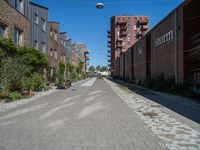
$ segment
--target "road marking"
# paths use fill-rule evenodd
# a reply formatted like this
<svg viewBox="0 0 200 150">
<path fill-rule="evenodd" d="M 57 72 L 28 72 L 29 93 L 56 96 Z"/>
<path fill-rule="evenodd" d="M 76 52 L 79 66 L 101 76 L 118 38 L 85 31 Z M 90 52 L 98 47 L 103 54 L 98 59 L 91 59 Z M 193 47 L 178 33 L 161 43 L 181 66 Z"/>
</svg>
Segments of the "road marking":
<svg viewBox="0 0 200 150">
<path fill-rule="evenodd" d="M 46 104 L 43 104 L 31 107 L 27 108 L 17 111 L 16 111 L 5 116 L 0 118 L 0 120 L 5 119 L 6 119 L 18 116 L 19 115 L 26 114 L 26 113 L 34 111 L 42 108 L 49 103 L 44 103 Z"/>
<path fill-rule="evenodd" d="M 65 100 L 59 103 L 61 103 L 62 104 L 67 102 L 73 99 L 81 97 L 81 95 L 77 95 L 77 96 L 70 97 Z"/>
<path fill-rule="evenodd" d="M 67 107 L 75 104 L 75 102 L 72 102 L 72 103 L 60 106 L 50 110 L 40 117 L 40 119 L 44 119 L 48 117 L 49 117 L 55 113 L 59 110 Z"/>
<path fill-rule="evenodd" d="M 81 86 L 87 86 L 88 87 L 93 85 L 96 80 L 96 78 L 93 78 L 88 81 L 82 84 Z"/>
</svg>

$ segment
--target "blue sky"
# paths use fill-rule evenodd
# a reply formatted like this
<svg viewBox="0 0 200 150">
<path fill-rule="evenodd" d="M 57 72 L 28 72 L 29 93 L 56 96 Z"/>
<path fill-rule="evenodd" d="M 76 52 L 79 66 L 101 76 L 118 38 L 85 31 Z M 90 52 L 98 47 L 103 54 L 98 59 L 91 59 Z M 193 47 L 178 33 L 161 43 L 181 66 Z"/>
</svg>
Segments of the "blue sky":
<svg viewBox="0 0 200 150">
<path fill-rule="evenodd" d="M 73 42 L 84 42 L 87 46 L 90 51 L 90 64 L 95 66 L 100 65 L 107 65 L 107 31 L 110 26 L 110 17 L 116 15 L 121 15 L 125 14 L 132 15 L 148 15 L 150 18 L 150 29 L 154 26 L 164 17 L 182 2 L 184 0 L 32 0 L 32 1 L 49 8 L 49 21 L 57 21 L 61 23 L 61 32 L 67 31 L 68 37 L 72 38 Z M 102 9 L 96 9 L 94 5 L 98 2 L 101 2 L 105 4 L 105 7 Z"/>
</svg>

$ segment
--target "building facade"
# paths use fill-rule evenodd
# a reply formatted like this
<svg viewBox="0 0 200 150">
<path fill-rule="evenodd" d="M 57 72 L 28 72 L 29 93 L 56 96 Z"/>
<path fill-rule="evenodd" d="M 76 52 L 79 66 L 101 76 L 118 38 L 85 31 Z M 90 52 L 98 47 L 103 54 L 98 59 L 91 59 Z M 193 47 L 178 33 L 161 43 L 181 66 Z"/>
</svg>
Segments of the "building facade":
<svg viewBox="0 0 200 150">
<path fill-rule="evenodd" d="M 7 39 L 9 38 L 13 40 L 15 44 L 21 46 L 25 46 L 29 45 L 29 28 L 28 9 L 28 0 L 21 1 L 19 0 L 0 0 L 0 36 L 1 36 Z"/>
<path fill-rule="evenodd" d="M 81 70 L 85 73 L 86 73 L 88 64 L 89 56 L 88 57 L 89 51 L 88 49 L 87 51 L 86 45 L 83 43 L 73 43 L 72 48 L 72 64 L 76 66 L 78 66 L 80 62 L 83 62 L 84 64 L 83 70 Z"/>
<path fill-rule="evenodd" d="M 30 2 L 29 16 L 30 28 L 30 46 L 35 48 L 39 50 L 45 54 L 47 55 L 48 53 L 48 8 L 45 7 L 32 2 Z"/>
<path fill-rule="evenodd" d="M 108 39 L 109 37 L 108 46 L 109 50 L 107 51 L 112 54 L 110 54 L 108 55 L 109 59 L 108 62 L 110 62 L 111 70 L 111 74 L 114 76 L 116 66 L 115 61 L 120 55 L 121 53 L 125 52 L 136 42 L 144 35 L 149 31 L 149 17 L 147 16 L 114 16 L 112 17 L 111 18 L 111 22 L 110 31 L 108 31 Z"/>
<path fill-rule="evenodd" d="M 60 60 L 65 63 L 66 63 L 67 48 L 66 41 L 66 32 L 61 32 L 60 34 L 59 32 L 60 44 L 60 49 L 59 47 L 60 55 Z"/>
<path fill-rule="evenodd" d="M 49 21 L 48 24 L 48 36 L 49 34 L 48 40 L 49 54 L 48 52 L 50 66 L 51 68 L 51 75 L 55 73 L 58 69 L 60 60 L 61 60 L 60 43 L 59 33 L 60 29 L 60 26 L 59 22 L 53 22 Z"/>
<path fill-rule="evenodd" d="M 200 16 L 200 12 L 198 10 L 200 4 L 198 0 L 186 0 L 178 7 L 168 15 L 150 31 L 132 46 L 124 53 L 120 55 L 120 59 L 116 60 L 117 67 L 116 76 L 119 78 L 131 80 L 142 81 L 146 79 L 155 77 L 163 73 L 166 78 L 174 78 L 177 83 L 182 83 L 187 81 L 191 81 L 195 83 L 200 82 L 200 43 L 199 39 L 200 31 L 199 25 L 200 21 L 196 16 Z"/>
</svg>

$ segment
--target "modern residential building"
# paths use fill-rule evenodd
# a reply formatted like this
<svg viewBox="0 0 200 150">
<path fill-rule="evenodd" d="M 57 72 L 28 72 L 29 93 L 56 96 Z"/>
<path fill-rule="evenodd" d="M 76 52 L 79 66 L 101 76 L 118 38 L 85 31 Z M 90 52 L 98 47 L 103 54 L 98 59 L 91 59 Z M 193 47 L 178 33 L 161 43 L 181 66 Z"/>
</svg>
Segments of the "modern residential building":
<svg viewBox="0 0 200 150">
<path fill-rule="evenodd" d="M 28 0 L 22 0 L 24 1 L 18 0 L 0 0 L 0 36 L 1 36 L 7 39 L 9 38 L 13 40 L 15 44 L 16 44 L 20 46 L 25 46 L 29 45 L 29 28 L 28 9 L 29 5 Z"/>
<path fill-rule="evenodd" d="M 199 0 L 186 0 L 179 6 L 170 13 L 162 20 L 152 29 L 132 46 L 126 52 L 121 54 L 119 58 L 116 59 L 117 68 L 115 73 L 116 77 L 132 81 L 134 80 L 143 82 L 144 80 L 155 77 L 162 74 L 167 78 L 174 78 L 176 83 L 180 83 L 189 82 L 195 84 L 199 84 L 200 82 L 200 27 L 200 14 L 199 7 L 200 9 L 200 4 Z"/>
<path fill-rule="evenodd" d="M 58 22 L 53 22 L 49 21 L 48 24 L 48 35 L 49 35 L 48 39 L 48 43 L 49 51 L 48 53 L 50 66 L 51 68 L 51 76 L 56 73 L 56 70 L 57 72 L 59 65 L 60 60 L 61 62 L 61 58 L 60 43 L 61 43 L 60 40 L 59 31 L 60 33 L 60 23 Z"/>
<path fill-rule="evenodd" d="M 67 56 L 66 60 L 67 58 L 67 63 L 70 63 L 71 65 L 72 61 L 72 40 L 73 39 L 67 38 L 65 42 L 66 42 L 67 52 L 66 56 Z"/>
<path fill-rule="evenodd" d="M 79 64 L 79 62 L 83 62 L 84 64 L 83 72 L 86 72 L 88 64 L 89 56 L 86 54 L 89 54 L 89 50 L 87 50 L 86 45 L 83 43 L 73 43 L 72 48 L 72 64 L 76 66 L 80 65 Z"/>
<path fill-rule="evenodd" d="M 149 31 L 149 17 L 147 16 L 129 16 L 125 15 L 123 16 L 115 16 L 111 17 L 111 20 L 110 31 L 108 31 L 108 39 L 109 37 L 108 44 L 108 53 L 109 51 L 108 58 L 109 56 L 108 62 L 110 63 L 112 63 L 108 65 L 111 66 L 111 72 L 114 77 L 115 68 L 116 68 L 115 60 L 119 57 L 121 53 L 125 52 L 136 42 L 144 35 Z"/>
<path fill-rule="evenodd" d="M 45 7 L 32 2 L 30 2 L 29 16 L 30 30 L 30 46 L 35 48 L 41 51 L 45 54 L 48 54 L 48 8 Z"/>
<path fill-rule="evenodd" d="M 62 33 L 59 33 L 60 42 L 60 46 L 59 50 L 60 52 L 60 61 L 64 62 L 65 64 L 66 62 L 67 49 L 66 40 L 66 32 L 61 32 Z"/>
</svg>

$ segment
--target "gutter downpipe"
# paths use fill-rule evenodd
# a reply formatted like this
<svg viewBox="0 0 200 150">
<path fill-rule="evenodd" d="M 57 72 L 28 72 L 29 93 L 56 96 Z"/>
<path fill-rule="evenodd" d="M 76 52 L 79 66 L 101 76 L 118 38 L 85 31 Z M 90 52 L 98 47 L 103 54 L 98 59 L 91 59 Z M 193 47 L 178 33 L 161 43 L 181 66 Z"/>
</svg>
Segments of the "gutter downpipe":
<svg viewBox="0 0 200 150">
<path fill-rule="evenodd" d="M 178 82 L 178 35 L 177 20 L 177 10 L 175 10 L 175 19 L 174 17 L 175 21 L 175 81 L 177 85 Z"/>
</svg>

